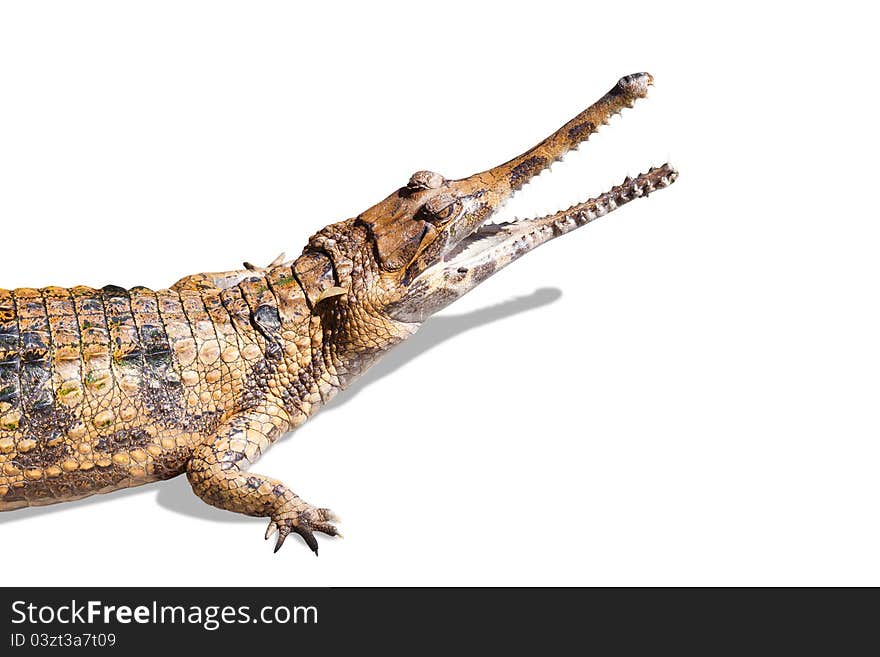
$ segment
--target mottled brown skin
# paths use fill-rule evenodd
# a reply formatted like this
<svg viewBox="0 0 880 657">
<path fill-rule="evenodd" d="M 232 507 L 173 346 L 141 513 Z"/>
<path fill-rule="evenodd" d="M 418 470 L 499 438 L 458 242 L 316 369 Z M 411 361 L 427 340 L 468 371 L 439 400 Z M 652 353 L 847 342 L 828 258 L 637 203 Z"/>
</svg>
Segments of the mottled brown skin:
<svg viewBox="0 0 880 657">
<path fill-rule="evenodd" d="M 215 507 L 271 519 L 266 537 L 277 531 L 276 551 L 291 532 L 298 533 L 317 554 L 314 531 L 338 536 L 331 511 L 309 505 L 281 482 L 247 470 L 282 434 L 297 427 L 390 348 L 415 332 L 423 321 L 526 252 L 630 201 L 673 182 L 677 174 L 668 164 L 621 184 L 599 197 L 546 217 L 491 225 L 485 222 L 518 188 L 584 140 L 611 116 L 647 93 L 648 73 L 622 78 L 605 96 L 540 144 L 507 163 L 462 180 L 448 180 L 433 172 L 416 172 L 408 184 L 357 217 L 328 226 L 312 237 L 300 257 L 288 262 L 281 257 L 267 267 L 188 276 L 165 290 L 84 287 L 0 290 L 0 511 L 56 503 L 173 477 L 185 472 L 196 494 Z"/>
</svg>

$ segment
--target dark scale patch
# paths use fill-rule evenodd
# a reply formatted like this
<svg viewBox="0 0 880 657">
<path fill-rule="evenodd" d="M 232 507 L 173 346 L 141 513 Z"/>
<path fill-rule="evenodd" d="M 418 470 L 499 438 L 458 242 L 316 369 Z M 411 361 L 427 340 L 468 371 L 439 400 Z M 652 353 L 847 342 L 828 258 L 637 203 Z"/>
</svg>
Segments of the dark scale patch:
<svg viewBox="0 0 880 657">
<path fill-rule="evenodd" d="M 301 401 L 308 393 L 302 384 L 301 377 L 298 377 L 289 388 L 285 387 L 281 392 L 281 402 L 284 409 L 293 414 L 300 413 L 305 413 Z"/>
<path fill-rule="evenodd" d="M 17 356 L 19 351 L 19 335 L 16 325 L 6 326 L 0 324 L 0 362 Z"/>
<path fill-rule="evenodd" d="M 18 454 L 14 461 L 19 468 L 45 468 L 51 465 L 57 465 L 72 455 L 72 451 L 69 445 L 61 442 L 51 446 L 44 445 L 39 449 L 35 449 L 28 452 Z M 56 433 L 56 437 L 60 437 L 60 433 Z"/>
<path fill-rule="evenodd" d="M 30 363 L 26 362 L 21 363 L 20 374 L 21 396 L 26 414 L 35 413 L 42 413 L 50 410 L 54 405 L 54 396 L 51 386 L 52 373 L 48 361 L 38 361 Z"/>
<path fill-rule="evenodd" d="M 140 351 L 143 355 L 144 361 L 141 372 L 140 395 L 149 414 L 160 426 L 178 426 L 183 418 L 183 401 L 182 384 L 172 362 L 172 353 L 164 326 L 153 324 L 143 324 L 139 330 Z"/>
<path fill-rule="evenodd" d="M 519 190 L 530 179 L 546 167 L 547 163 L 547 158 L 540 156 L 532 156 L 516 166 L 511 173 L 509 181 L 511 187 L 515 190 Z"/>
<path fill-rule="evenodd" d="M 29 362 L 46 360 L 48 353 L 48 334 L 43 331 L 23 331 L 21 334 L 21 357 L 23 361 Z"/>
<path fill-rule="evenodd" d="M 283 353 L 279 332 L 281 324 L 277 308 L 277 300 L 264 279 L 253 278 L 243 281 L 237 286 L 249 309 L 248 320 L 251 326 L 264 341 L 262 348 L 265 355 L 273 360 L 281 357 Z"/>
<path fill-rule="evenodd" d="M 19 363 L 17 359 L 12 359 L 0 363 L 0 403 L 7 403 L 14 406 L 18 403 L 20 395 L 20 382 L 18 373 Z"/>
<path fill-rule="evenodd" d="M 80 306 L 78 312 L 85 314 L 100 313 L 104 312 L 103 304 L 101 300 L 93 297 L 85 297 L 80 299 Z"/>
<path fill-rule="evenodd" d="M 243 391 L 241 403 L 243 409 L 248 409 L 256 406 L 265 399 L 269 380 L 276 370 L 274 363 L 266 359 L 260 359 L 247 374 L 243 387 Z"/>
<path fill-rule="evenodd" d="M 182 384 L 177 374 L 170 365 L 163 366 L 147 363 L 142 370 L 139 393 L 150 419 L 160 426 L 173 427 L 179 426 L 183 418 L 183 403 Z"/>
<path fill-rule="evenodd" d="M 0 290 L 0 402 L 16 407 L 20 401 L 20 384 L 19 377 L 20 355 L 20 340 L 18 323 L 16 317 L 14 304 L 8 292 Z"/>
<path fill-rule="evenodd" d="M 140 340 L 143 352 L 148 359 L 155 359 L 170 358 L 171 351 L 167 336 L 164 327 L 150 324 L 146 324 L 140 327 Z"/>
<path fill-rule="evenodd" d="M 19 423 L 19 431 L 24 438 L 35 440 L 38 444 L 37 451 L 51 449 L 47 444 L 63 437 L 76 423 L 76 418 L 72 412 L 66 408 L 54 405 L 51 400 L 45 399 L 38 402 L 27 405 Z"/>
<path fill-rule="evenodd" d="M 249 488 L 254 490 L 260 488 L 261 482 L 258 478 L 254 477 L 248 477 L 246 483 Z"/>
<path fill-rule="evenodd" d="M 233 326 L 240 335 L 245 336 L 252 332 L 252 326 L 250 320 L 250 309 L 246 301 L 243 297 L 241 291 L 238 287 L 233 287 L 222 291 L 220 297 L 224 307 L 232 321 Z"/>
<path fill-rule="evenodd" d="M 582 141 L 593 132 L 595 131 L 595 124 L 590 121 L 585 121 L 572 126 L 568 131 L 568 137 L 570 142 L 575 143 L 579 143 Z"/>
<path fill-rule="evenodd" d="M 153 460 L 153 476 L 157 479 L 168 479 L 177 476 L 186 470 L 186 466 L 191 457 L 192 452 L 190 448 L 181 447 L 179 448 L 165 452 L 161 455 Z"/>
<path fill-rule="evenodd" d="M 7 290 L 0 290 L 0 322 L 14 322 L 16 318 L 15 304 L 12 299 L 11 293 Z"/>
<path fill-rule="evenodd" d="M 296 377 L 291 379 L 290 384 L 281 391 L 281 401 L 283 406 L 288 412 L 297 413 L 306 413 L 302 406 L 302 400 L 310 397 L 316 386 L 316 380 L 315 369 L 321 368 L 319 363 L 314 362 L 309 366 L 298 370 Z"/>
<path fill-rule="evenodd" d="M 134 286 L 129 292 L 131 303 L 132 312 L 137 315 L 154 315 L 158 313 L 158 302 L 154 292 L 150 289 L 144 286 Z"/>
<path fill-rule="evenodd" d="M 119 286 L 113 285 L 106 285 L 100 289 L 106 297 L 123 297 L 127 298 L 129 293 L 126 289 Z"/>
<path fill-rule="evenodd" d="M 126 366 L 136 366 L 140 365 L 144 354 L 133 343 L 125 343 L 122 339 L 117 337 L 115 340 L 114 351 L 114 359 L 116 362 Z"/>
<path fill-rule="evenodd" d="M 138 447 L 143 447 L 154 442 L 154 437 L 149 434 L 145 429 L 138 428 L 119 430 L 108 436 L 101 437 L 96 443 L 96 448 L 101 451 L 110 452 L 117 451 L 121 449 L 130 449 Z"/>
<path fill-rule="evenodd" d="M 218 411 L 192 414 L 186 414 L 182 420 L 181 427 L 184 431 L 198 433 L 203 435 L 215 432 L 222 422 L 223 418 L 222 412 Z"/>
<path fill-rule="evenodd" d="M 220 458 L 220 469 L 227 470 L 238 466 L 238 462 L 244 458 L 244 452 L 223 452 L 223 454 Z"/>
<path fill-rule="evenodd" d="M 269 305 L 260 305 L 254 313 L 254 321 L 257 326 L 268 333 L 273 333 L 281 328 L 281 322 L 277 308 Z"/>
<path fill-rule="evenodd" d="M 275 360 L 279 359 L 283 354 L 282 341 L 280 336 L 281 322 L 278 310 L 276 307 L 266 304 L 262 304 L 254 312 L 252 316 L 252 322 L 254 326 L 264 337 L 266 341 L 265 349 L 265 353 L 268 358 Z"/>
<path fill-rule="evenodd" d="M 102 289 L 106 317 L 114 363 L 119 367 L 140 367 L 143 362 L 143 352 L 139 333 L 132 314 L 132 306 L 129 294 L 125 289 L 118 286 L 106 285 Z"/>
<path fill-rule="evenodd" d="M 22 317 L 37 318 L 45 315 L 45 307 L 41 296 L 34 298 L 29 297 L 20 301 L 23 309 L 19 314 Z"/>
</svg>

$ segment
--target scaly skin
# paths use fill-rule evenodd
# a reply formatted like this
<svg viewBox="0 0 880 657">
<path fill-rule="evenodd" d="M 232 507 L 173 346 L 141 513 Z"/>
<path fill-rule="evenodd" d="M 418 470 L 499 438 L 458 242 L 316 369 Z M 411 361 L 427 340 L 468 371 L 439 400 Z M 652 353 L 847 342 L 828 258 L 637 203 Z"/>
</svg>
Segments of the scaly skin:
<svg viewBox="0 0 880 657">
<path fill-rule="evenodd" d="M 246 263 L 243 270 L 190 275 L 166 290 L 85 287 L 0 290 L 0 511 L 56 503 L 173 477 L 185 472 L 196 494 L 215 507 L 271 519 L 266 537 L 277 531 L 276 552 L 291 532 L 298 533 L 317 554 L 314 531 L 338 536 L 330 510 L 308 505 L 282 482 L 246 470 L 279 436 L 297 427 L 387 351 L 416 331 L 424 320 L 536 246 L 583 225 L 625 203 L 673 182 L 677 174 L 668 164 L 621 184 L 599 197 L 546 217 L 491 225 L 485 221 L 527 181 L 583 141 L 614 114 L 646 94 L 652 79 L 647 73 L 622 78 L 608 94 L 534 148 L 507 163 L 465 179 L 451 181 L 433 172 L 417 172 L 407 185 L 357 217 L 328 226 L 311 238 L 301 256 L 290 262 L 281 257 L 264 269 Z"/>
</svg>

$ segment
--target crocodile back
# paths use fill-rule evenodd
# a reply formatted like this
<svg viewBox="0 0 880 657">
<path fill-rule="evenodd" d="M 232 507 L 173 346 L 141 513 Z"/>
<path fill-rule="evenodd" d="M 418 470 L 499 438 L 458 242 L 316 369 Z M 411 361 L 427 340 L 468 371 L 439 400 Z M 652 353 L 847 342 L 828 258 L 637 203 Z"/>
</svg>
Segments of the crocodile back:
<svg viewBox="0 0 880 657">
<path fill-rule="evenodd" d="M 253 312 L 241 290 L 158 290 L 106 286 L 100 289 L 80 287 L 0 290 L 0 510 L 67 500 L 174 476 L 182 471 L 194 444 L 215 429 L 229 414 L 252 402 L 265 390 L 265 381 L 257 381 L 268 343 L 252 323 Z"/>
</svg>

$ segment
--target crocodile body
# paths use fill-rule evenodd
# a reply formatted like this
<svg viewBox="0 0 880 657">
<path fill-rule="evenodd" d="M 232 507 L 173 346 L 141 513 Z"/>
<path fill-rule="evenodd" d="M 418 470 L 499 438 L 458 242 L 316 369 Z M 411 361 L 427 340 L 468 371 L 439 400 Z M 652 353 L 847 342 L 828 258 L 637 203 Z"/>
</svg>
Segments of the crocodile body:
<svg viewBox="0 0 880 657">
<path fill-rule="evenodd" d="M 615 113 L 646 94 L 651 76 L 637 73 L 621 79 L 604 97 L 548 138 L 516 159 L 467 179 L 451 180 L 427 170 L 414 174 L 408 184 L 359 216 L 329 226 L 312 237 L 300 256 L 287 262 L 281 257 L 267 267 L 187 276 L 168 289 L 89 287 L 0 290 L 0 511 L 62 502 L 186 474 L 197 496 L 220 508 L 270 519 L 267 538 L 277 530 L 276 551 L 292 531 L 299 534 L 316 553 L 315 531 L 337 536 L 331 511 L 307 504 L 282 482 L 247 470 L 277 438 L 299 425 L 389 349 L 415 332 L 425 319 L 534 247 L 579 227 L 633 199 L 674 182 L 676 172 L 666 164 L 618 186 L 599 197 L 545 217 L 501 224 L 486 224 L 488 218 L 527 181 L 584 140 Z"/>
</svg>

